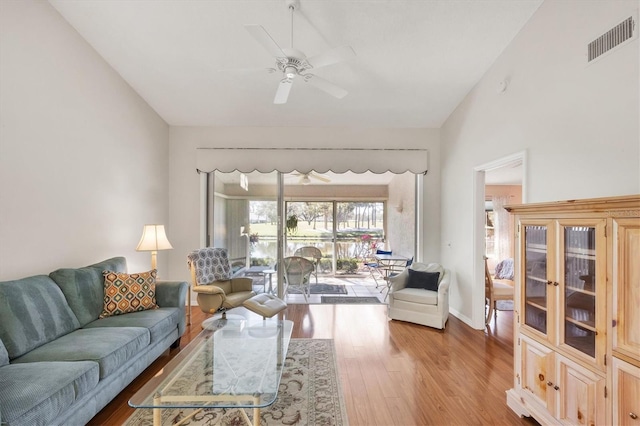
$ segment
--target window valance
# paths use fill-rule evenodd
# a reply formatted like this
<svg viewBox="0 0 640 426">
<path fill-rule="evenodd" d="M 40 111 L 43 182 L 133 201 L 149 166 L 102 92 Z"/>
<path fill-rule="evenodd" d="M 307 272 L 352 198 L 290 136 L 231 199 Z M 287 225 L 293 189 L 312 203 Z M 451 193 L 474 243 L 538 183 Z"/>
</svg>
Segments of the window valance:
<svg viewBox="0 0 640 426">
<path fill-rule="evenodd" d="M 376 173 L 392 172 L 397 173 L 411 172 L 417 174 L 425 174 L 428 170 L 428 151 L 424 149 L 343 149 L 321 148 L 197 148 L 197 169 L 207 173 L 216 170 L 227 173 L 237 170 L 246 173 L 257 171 L 264 173 L 276 171 L 287 173 L 294 171 L 305 173 L 312 171 L 323 173 L 329 171 L 336 173 L 343 173 L 349 171 L 357 173 L 363 173 L 369 171 Z"/>
</svg>

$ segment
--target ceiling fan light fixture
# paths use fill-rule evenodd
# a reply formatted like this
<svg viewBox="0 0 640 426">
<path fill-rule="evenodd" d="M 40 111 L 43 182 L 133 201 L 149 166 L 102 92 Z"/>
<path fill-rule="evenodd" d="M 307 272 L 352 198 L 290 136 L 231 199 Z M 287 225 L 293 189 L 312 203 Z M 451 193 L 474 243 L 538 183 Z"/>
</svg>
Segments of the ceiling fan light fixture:
<svg viewBox="0 0 640 426">
<path fill-rule="evenodd" d="M 292 79 L 297 75 L 297 71 L 296 68 L 290 66 L 285 68 L 285 75 L 288 79 Z"/>
</svg>

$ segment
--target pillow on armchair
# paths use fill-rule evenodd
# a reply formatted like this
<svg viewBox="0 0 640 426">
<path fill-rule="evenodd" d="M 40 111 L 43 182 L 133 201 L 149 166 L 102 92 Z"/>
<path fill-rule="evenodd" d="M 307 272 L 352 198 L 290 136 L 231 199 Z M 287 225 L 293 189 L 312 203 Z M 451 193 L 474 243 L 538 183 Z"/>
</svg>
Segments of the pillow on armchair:
<svg viewBox="0 0 640 426">
<path fill-rule="evenodd" d="M 409 275 L 407 283 L 406 288 L 416 288 L 434 291 L 438 291 L 439 280 L 440 276 L 440 272 L 433 272 L 421 271 L 410 269 L 408 271 Z"/>
</svg>

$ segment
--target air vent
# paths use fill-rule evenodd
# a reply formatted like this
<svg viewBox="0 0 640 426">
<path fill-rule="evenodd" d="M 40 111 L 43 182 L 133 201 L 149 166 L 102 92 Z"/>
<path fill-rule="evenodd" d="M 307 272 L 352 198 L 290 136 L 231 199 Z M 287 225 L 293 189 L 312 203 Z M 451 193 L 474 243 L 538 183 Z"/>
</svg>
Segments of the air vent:
<svg viewBox="0 0 640 426">
<path fill-rule="evenodd" d="M 632 15 L 588 44 L 588 62 L 591 62 L 618 46 L 627 43 L 637 36 L 636 23 Z"/>
</svg>

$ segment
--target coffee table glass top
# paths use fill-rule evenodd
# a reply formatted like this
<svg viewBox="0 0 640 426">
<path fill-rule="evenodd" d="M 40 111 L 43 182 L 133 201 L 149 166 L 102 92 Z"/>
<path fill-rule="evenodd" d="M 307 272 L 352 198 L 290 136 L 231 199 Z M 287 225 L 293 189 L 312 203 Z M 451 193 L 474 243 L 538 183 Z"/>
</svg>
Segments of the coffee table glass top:
<svg viewBox="0 0 640 426">
<path fill-rule="evenodd" d="M 269 406 L 275 401 L 291 335 L 293 322 L 287 320 L 279 321 L 275 319 L 250 321 L 243 319 L 217 320 L 211 328 L 205 329 L 130 399 L 129 405 L 135 408 L 199 408 L 204 406 L 223 408 L 233 407 L 252 408 Z"/>
</svg>

